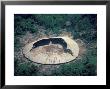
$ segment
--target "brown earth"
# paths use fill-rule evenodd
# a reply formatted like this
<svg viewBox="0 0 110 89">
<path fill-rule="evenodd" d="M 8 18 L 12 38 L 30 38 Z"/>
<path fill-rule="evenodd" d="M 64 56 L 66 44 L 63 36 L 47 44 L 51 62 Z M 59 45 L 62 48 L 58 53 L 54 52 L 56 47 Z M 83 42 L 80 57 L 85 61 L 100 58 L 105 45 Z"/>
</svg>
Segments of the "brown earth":
<svg viewBox="0 0 110 89">
<path fill-rule="evenodd" d="M 28 32 L 27 31 L 26 35 L 23 36 L 19 38 L 20 42 L 20 43 L 22 46 L 23 48 L 26 44 L 38 39 L 40 37 L 49 37 L 43 33 L 41 35 L 41 32 L 39 32 L 36 34 L 32 34 Z M 45 65 L 33 63 L 35 65 L 37 65 L 39 71 L 39 75 L 42 75 L 44 73 L 46 75 L 51 75 L 51 71 L 56 69 L 59 68 L 60 65 Z M 74 41 L 76 41 L 79 47 L 79 55 L 77 59 L 81 59 L 82 56 L 84 56 L 82 55 L 86 53 L 86 45 L 81 39 L 77 39 Z M 22 53 L 22 49 L 19 51 L 15 51 L 15 58 L 20 59 L 18 60 L 23 60 L 24 62 L 28 62 L 28 61 L 24 56 Z M 73 38 L 73 36 L 71 35 L 72 34 L 64 31 L 59 35 L 61 36 L 65 35 L 69 35 L 69 37 Z M 46 48 L 45 48 L 48 52 L 50 49 Z M 58 49 L 62 52 L 64 50 L 60 49 Z M 55 35 L 50 35 L 53 36 Z M 51 34 L 50 32 L 49 34 Z"/>
</svg>

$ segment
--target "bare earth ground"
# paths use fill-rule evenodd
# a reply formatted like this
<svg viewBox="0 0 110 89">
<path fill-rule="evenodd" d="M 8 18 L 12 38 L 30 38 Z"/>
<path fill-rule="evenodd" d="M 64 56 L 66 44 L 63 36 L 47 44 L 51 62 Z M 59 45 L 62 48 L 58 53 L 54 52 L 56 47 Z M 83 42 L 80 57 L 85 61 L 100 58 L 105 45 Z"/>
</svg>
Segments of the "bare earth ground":
<svg viewBox="0 0 110 89">
<path fill-rule="evenodd" d="M 45 35 L 45 30 L 43 30 L 42 28 L 38 30 L 41 31 L 36 34 L 32 34 L 28 32 L 27 31 L 26 35 L 23 36 L 18 38 L 20 40 L 21 48 L 19 51 L 15 51 L 15 58 L 16 58 L 20 61 L 22 61 L 21 64 L 24 63 L 28 62 L 27 63 L 31 60 L 29 60 L 26 58 L 24 56 L 22 52 L 22 46 L 23 48 L 26 44 L 38 39 L 38 38 L 43 37 L 47 37 L 47 35 Z M 33 64 L 38 67 L 37 68 L 36 70 L 38 70 L 37 73 L 37 75 L 51 75 L 53 70 L 55 70 L 61 66 L 59 65 L 47 65 L 39 64 L 32 62 L 32 64 Z M 87 54 L 86 53 L 87 48 L 86 50 L 86 45 L 81 39 L 77 39 L 75 40 L 79 46 L 80 51 L 79 52 L 79 56 L 75 59 L 77 60 L 82 58 L 83 54 Z M 73 38 L 71 35 L 71 33 L 63 31 L 62 30 L 61 36 L 66 35 L 67 35 L 72 38 Z M 56 34 L 52 34 L 50 31 L 49 35 L 50 37 L 54 36 L 58 36 Z"/>
</svg>

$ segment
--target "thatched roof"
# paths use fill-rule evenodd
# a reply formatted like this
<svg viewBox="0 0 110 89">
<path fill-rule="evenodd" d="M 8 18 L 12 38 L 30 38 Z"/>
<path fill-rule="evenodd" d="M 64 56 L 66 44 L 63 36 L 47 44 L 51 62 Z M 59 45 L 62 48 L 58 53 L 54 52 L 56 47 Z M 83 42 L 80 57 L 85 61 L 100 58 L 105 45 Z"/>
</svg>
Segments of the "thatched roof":
<svg viewBox="0 0 110 89">
<path fill-rule="evenodd" d="M 23 52 L 24 56 L 32 61 L 37 63 L 48 64 L 56 64 L 68 62 L 75 59 L 78 55 L 79 51 L 79 48 L 76 42 L 70 38 L 68 37 L 53 37 L 49 38 L 41 38 L 36 41 L 26 44 L 24 48 L 23 47 Z"/>
</svg>

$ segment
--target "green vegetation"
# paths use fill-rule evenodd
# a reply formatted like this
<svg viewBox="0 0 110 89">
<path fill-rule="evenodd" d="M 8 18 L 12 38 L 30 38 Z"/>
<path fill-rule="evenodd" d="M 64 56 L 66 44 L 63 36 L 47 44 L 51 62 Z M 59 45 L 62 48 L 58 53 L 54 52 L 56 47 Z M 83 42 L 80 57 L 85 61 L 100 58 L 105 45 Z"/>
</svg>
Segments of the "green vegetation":
<svg viewBox="0 0 110 89">
<path fill-rule="evenodd" d="M 40 75 L 59 76 L 93 76 L 97 75 L 97 15 L 95 14 L 15 14 L 14 17 L 14 48 L 15 53 L 18 53 L 18 54 L 15 54 L 14 67 L 14 75 L 19 76 L 36 76 Z M 76 58 L 76 60 L 63 64 L 55 65 L 51 65 L 50 67 L 49 65 L 44 65 L 46 66 L 49 66 L 48 70 L 42 71 L 44 67 L 41 66 L 45 66 L 41 64 L 38 64 L 31 62 L 28 60 L 22 55 L 19 56 L 19 53 L 24 45 L 25 45 L 24 41 L 21 41 L 21 39 L 25 39 L 22 37 L 26 36 L 27 31 L 28 32 L 34 36 L 36 36 L 37 38 L 38 35 L 44 33 L 42 34 L 50 35 L 50 33 L 54 35 L 59 36 L 63 31 L 66 32 L 70 32 L 74 38 L 75 39 L 81 39 L 85 44 L 87 50 L 86 53 L 81 56 L 81 58 Z M 52 69 L 51 70 L 51 66 L 52 66 L 59 66 Z M 46 31 L 43 32 L 41 31 L 41 28 Z"/>
<path fill-rule="evenodd" d="M 96 69 L 97 63 L 96 65 L 97 61 L 96 63 L 97 58 L 96 60 L 96 55 L 92 55 L 92 52 L 94 51 L 91 51 L 87 53 L 89 55 L 86 56 L 85 54 L 84 57 L 82 59 L 73 61 L 73 62 L 62 64 L 61 65 L 59 68 L 60 69 L 57 69 L 52 72 L 54 74 L 52 75 L 61 76 L 71 76 L 69 75 L 74 76 L 92 76 L 96 75 Z"/>
<path fill-rule="evenodd" d="M 16 66 L 14 74 L 19 76 L 20 75 L 25 76 L 23 75 L 28 76 L 30 76 L 35 74 L 35 71 L 37 71 L 37 67 L 31 63 L 29 62 L 22 62 L 22 63 L 19 61 L 15 59 L 15 63 L 14 66 Z"/>
</svg>

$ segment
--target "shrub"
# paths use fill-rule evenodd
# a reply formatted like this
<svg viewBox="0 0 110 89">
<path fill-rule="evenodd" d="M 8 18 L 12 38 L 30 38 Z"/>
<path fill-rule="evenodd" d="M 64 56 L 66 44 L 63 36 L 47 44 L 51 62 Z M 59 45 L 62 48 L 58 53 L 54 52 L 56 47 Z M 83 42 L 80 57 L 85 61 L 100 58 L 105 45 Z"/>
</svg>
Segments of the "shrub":
<svg viewBox="0 0 110 89">
<path fill-rule="evenodd" d="M 18 63 L 18 61 L 15 61 L 15 76 L 19 75 L 20 76 L 31 76 L 36 74 L 37 70 L 37 66 L 34 65 L 29 62 L 30 63 Z"/>
</svg>

